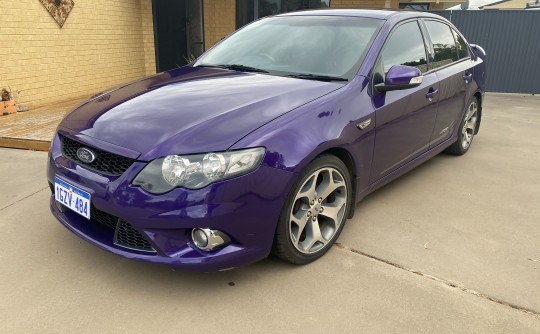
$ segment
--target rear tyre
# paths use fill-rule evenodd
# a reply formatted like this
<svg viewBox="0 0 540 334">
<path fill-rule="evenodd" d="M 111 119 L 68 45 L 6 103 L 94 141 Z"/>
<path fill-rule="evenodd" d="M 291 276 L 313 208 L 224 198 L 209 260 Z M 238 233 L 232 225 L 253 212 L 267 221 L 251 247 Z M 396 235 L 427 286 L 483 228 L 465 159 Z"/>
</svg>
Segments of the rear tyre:
<svg viewBox="0 0 540 334">
<path fill-rule="evenodd" d="M 466 153 L 469 149 L 472 143 L 476 129 L 478 120 L 478 110 L 479 102 L 477 98 L 473 97 L 468 106 L 460 125 L 457 141 L 447 148 L 446 152 L 455 155 L 462 155 Z"/>
<path fill-rule="evenodd" d="M 338 237 L 346 221 L 352 195 L 351 180 L 347 167 L 341 160 L 332 155 L 324 155 L 317 158 L 306 167 L 293 187 L 282 210 L 274 239 L 273 252 L 277 257 L 294 264 L 307 264 L 323 256 L 334 243 Z"/>
</svg>

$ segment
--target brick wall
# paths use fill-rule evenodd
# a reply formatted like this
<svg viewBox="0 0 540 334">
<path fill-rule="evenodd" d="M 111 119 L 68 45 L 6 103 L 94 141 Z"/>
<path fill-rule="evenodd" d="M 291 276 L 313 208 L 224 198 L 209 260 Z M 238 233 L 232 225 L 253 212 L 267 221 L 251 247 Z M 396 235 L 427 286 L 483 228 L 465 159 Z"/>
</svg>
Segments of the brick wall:
<svg viewBox="0 0 540 334">
<path fill-rule="evenodd" d="M 430 3 L 430 10 L 443 10 L 456 5 L 458 5 L 461 3 L 447 2 L 442 2 L 438 3 Z"/>
<path fill-rule="evenodd" d="M 38 0 L 29 0 L 7 1 L 1 0 L 0 5 L 0 88 L 9 86 L 14 90 L 22 90 L 20 102 L 32 108 L 52 102 L 88 95 L 98 91 L 124 82 L 142 77 L 155 71 L 155 60 L 153 54 L 153 42 L 151 0 L 109 0 L 75 1 L 75 5 L 63 28 L 59 27 Z"/>
<path fill-rule="evenodd" d="M 235 31 L 236 25 L 236 0 L 203 0 L 204 10 L 204 23 L 205 45 L 205 50 L 207 50 L 224 37 Z"/>
<path fill-rule="evenodd" d="M 143 40 L 145 63 L 145 74 L 148 76 L 156 73 L 155 43 L 154 40 L 153 16 L 152 9 L 152 0 L 140 0 L 141 11 L 142 27 Z"/>
</svg>

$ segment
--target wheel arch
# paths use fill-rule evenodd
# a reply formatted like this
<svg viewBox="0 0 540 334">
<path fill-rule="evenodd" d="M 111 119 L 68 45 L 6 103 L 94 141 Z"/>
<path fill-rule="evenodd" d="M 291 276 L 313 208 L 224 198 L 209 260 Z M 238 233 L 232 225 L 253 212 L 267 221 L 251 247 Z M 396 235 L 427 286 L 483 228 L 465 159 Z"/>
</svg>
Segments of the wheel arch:
<svg viewBox="0 0 540 334">
<path fill-rule="evenodd" d="M 344 163 L 348 170 L 351 180 L 351 196 L 349 200 L 349 209 L 347 213 L 347 218 L 349 219 L 353 218 L 355 211 L 357 182 L 356 171 L 356 164 L 352 155 L 349 151 L 341 147 L 333 147 L 325 150 L 316 155 L 310 162 L 314 160 L 318 157 L 324 155 L 332 155 L 338 158 Z"/>
</svg>

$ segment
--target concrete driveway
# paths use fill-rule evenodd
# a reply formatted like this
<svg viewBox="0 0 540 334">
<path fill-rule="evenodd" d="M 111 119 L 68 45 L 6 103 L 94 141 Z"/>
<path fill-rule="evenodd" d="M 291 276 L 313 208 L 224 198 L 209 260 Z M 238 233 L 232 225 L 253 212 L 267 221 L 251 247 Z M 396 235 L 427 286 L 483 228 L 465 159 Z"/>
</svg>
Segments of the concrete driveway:
<svg viewBox="0 0 540 334">
<path fill-rule="evenodd" d="M 0 149 L 0 333 L 61 332 L 254 333 L 376 333 L 380 332 L 495 333 L 540 333 L 540 134 L 540 97 L 510 95 L 488 95 L 482 128 L 468 154 L 458 158 L 443 154 L 374 193 L 358 205 L 356 217 L 348 222 L 336 246 L 322 259 L 308 266 L 292 266 L 271 258 L 237 270 L 213 274 L 175 273 L 165 267 L 131 261 L 106 253 L 80 240 L 55 221 L 47 209 L 50 193 L 45 180 L 46 153 L 5 149 Z"/>
</svg>

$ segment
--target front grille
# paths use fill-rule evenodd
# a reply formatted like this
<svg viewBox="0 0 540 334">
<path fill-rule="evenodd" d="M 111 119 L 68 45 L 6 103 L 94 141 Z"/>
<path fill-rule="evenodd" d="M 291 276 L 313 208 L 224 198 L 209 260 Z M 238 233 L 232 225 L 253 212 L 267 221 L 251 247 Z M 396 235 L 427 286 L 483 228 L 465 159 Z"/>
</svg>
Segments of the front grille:
<svg viewBox="0 0 540 334">
<path fill-rule="evenodd" d="M 85 145 L 77 141 L 61 136 L 61 142 L 62 152 L 65 157 L 74 162 L 84 167 L 98 172 L 104 174 L 112 176 L 118 176 L 122 174 L 133 164 L 135 160 Z M 77 155 L 77 150 L 82 147 L 86 147 L 91 149 L 95 153 L 96 157 L 92 163 L 86 163 L 80 160 Z"/>
<path fill-rule="evenodd" d="M 119 246 L 140 251 L 151 252 L 155 252 L 155 251 L 148 241 L 130 224 L 123 219 L 119 219 L 116 229 L 114 239 L 114 243 Z"/>
<path fill-rule="evenodd" d="M 114 231 L 114 244 L 118 246 L 134 250 L 155 253 L 154 249 L 148 241 L 135 229 L 129 223 L 122 219 L 119 219 L 117 216 L 107 213 L 96 208 L 92 204 L 91 209 L 91 221 L 102 225 Z"/>
<path fill-rule="evenodd" d="M 91 212 L 90 216 L 92 221 L 96 223 L 98 223 L 113 230 L 115 230 L 117 225 L 118 219 L 119 218 L 113 215 L 97 209 L 92 205 L 91 206 Z"/>
</svg>

